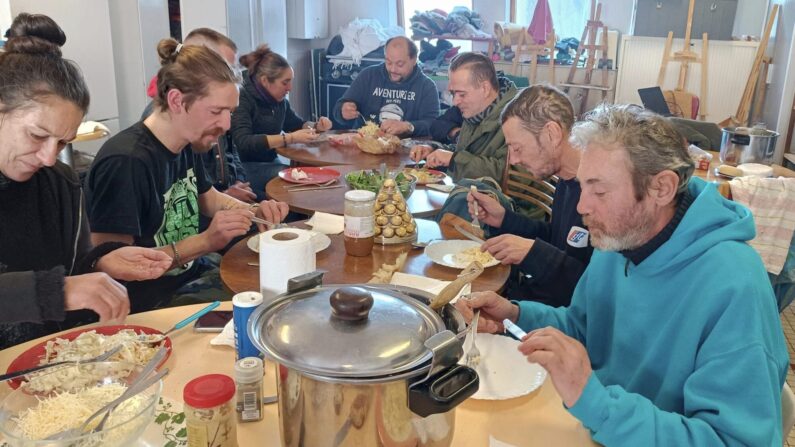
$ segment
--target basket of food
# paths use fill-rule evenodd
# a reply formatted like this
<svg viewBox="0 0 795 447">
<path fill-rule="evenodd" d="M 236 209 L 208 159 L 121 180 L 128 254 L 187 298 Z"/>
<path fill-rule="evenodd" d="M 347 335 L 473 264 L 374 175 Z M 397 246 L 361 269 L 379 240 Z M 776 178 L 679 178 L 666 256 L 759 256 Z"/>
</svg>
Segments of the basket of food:
<svg viewBox="0 0 795 447">
<path fill-rule="evenodd" d="M 353 141 L 361 151 L 368 153 L 378 155 L 387 154 L 391 154 L 395 152 L 401 147 L 401 143 L 400 139 L 393 135 L 386 134 L 380 129 L 378 125 L 368 120 L 363 127 L 359 129 L 358 134 L 352 137 Z"/>
</svg>

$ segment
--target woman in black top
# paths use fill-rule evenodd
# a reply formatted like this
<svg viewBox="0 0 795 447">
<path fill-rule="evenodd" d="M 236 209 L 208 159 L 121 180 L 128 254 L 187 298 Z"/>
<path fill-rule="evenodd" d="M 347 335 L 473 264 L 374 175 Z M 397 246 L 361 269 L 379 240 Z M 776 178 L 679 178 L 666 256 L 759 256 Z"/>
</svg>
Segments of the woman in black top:
<svg viewBox="0 0 795 447">
<path fill-rule="evenodd" d="M 274 52 L 266 45 L 261 45 L 256 50 L 241 57 L 239 62 L 247 69 L 240 94 L 239 105 L 233 114 L 230 130 L 252 187 L 262 187 L 282 169 L 286 167 L 278 161 L 275 149 L 296 143 L 308 143 L 314 141 L 317 137 L 316 131 L 322 132 L 331 129 L 333 123 L 326 117 L 322 117 L 315 123 L 307 122 L 293 111 L 286 97 L 292 88 L 294 73 L 292 68 L 284 57 Z"/>
<path fill-rule="evenodd" d="M 0 54 L 0 349 L 95 319 L 94 314 L 67 312 L 82 309 L 92 310 L 103 321 L 122 321 L 130 311 L 126 288 L 113 279 L 136 280 L 159 277 L 171 266 L 171 257 L 157 251 L 120 244 L 103 245 L 92 249 L 79 180 L 73 170 L 56 160 L 57 154 L 73 138 L 89 104 L 88 90 L 77 66 L 61 57 L 60 47 L 65 43 L 64 32 L 48 16 L 23 13 L 16 17 L 9 31 L 4 53 Z"/>
</svg>

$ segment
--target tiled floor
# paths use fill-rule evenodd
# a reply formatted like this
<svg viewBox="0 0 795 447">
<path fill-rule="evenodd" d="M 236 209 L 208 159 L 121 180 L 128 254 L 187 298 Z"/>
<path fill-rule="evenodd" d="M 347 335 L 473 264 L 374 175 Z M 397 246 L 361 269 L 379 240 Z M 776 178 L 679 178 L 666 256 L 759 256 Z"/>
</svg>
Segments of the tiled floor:
<svg viewBox="0 0 795 447">
<path fill-rule="evenodd" d="M 795 390 L 795 370 L 792 369 L 795 364 L 795 304 L 793 304 L 788 307 L 780 314 L 782 326 L 787 340 L 791 364 L 787 377 L 787 383 Z M 784 446 L 795 447 L 795 431 L 794 429 L 784 441 Z"/>
</svg>

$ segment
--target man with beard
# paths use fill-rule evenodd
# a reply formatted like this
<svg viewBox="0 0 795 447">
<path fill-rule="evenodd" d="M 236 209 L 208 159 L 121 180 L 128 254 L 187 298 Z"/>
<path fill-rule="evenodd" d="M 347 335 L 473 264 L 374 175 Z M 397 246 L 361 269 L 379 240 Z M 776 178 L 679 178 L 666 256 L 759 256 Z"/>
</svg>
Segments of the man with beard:
<svg viewBox="0 0 795 447">
<path fill-rule="evenodd" d="M 174 259 L 173 269 L 159 279 L 128 284 L 132 312 L 136 312 L 167 304 L 186 304 L 190 302 L 218 299 L 228 295 L 219 284 L 217 267 L 202 257 L 226 246 L 233 238 L 247 233 L 255 214 L 272 222 L 280 222 L 287 214 L 287 204 L 270 201 L 250 205 L 214 189 L 209 181 L 198 153 L 206 152 L 230 128 L 230 113 L 238 104 L 238 79 L 229 65 L 214 51 L 204 46 L 183 46 L 172 39 L 163 39 L 157 47 L 162 66 L 158 73 L 158 85 L 154 111 L 151 115 L 108 140 L 99 151 L 88 177 L 89 216 L 93 243 L 118 242 L 161 249 Z M 199 233 L 199 213 L 212 218 L 208 229 Z"/>
<path fill-rule="evenodd" d="M 388 39 L 384 48 L 385 62 L 379 65 L 368 67 L 361 71 L 342 97 L 337 102 L 334 109 L 334 118 L 345 127 L 352 128 L 362 127 L 365 121 L 372 121 L 380 125 L 382 131 L 388 134 L 404 136 L 426 136 L 430 134 L 430 124 L 439 114 L 440 109 L 437 89 L 433 81 L 424 74 L 417 66 L 417 47 L 413 42 L 402 35 Z"/>
<path fill-rule="evenodd" d="M 467 197 L 470 214 L 491 227 L 489 234 L 497 235 L 488 239 L 481 248 L 490 253 L 503 264 L 512 265 L 512 272 L 506 288 L 506 295 L 512 299 L 537 301 L 555 307 L 569 305 L 576 284 L 588 263 L 593 249 L 588 240 L 588 233 L 576 208 L 580 195 L 580 184 L 575 178 L 580 159 L 580 151 L 572 147 L 569 136 L 574 120 L 574 112 L 570 101 L 564 93 L 550 85 L 535 85 L 523 90 L 507 104 L 501 115 L 502 128 L 508 148 L 509 164 L 524 167 L 536 178 L 544 179 L 554 175 L 559 177 L 554 196 L 550 222 L 532 219 L 518 212 L 506 209 L 492 196 L 478 192 L 470 192 Z"/>
<path fill-rule="evenodd" d="M 583 151 L 577 176 L 583 188 L 578 208 L 589 230 L 595 251 L 568 308 L 554 308 L 533 302 L 512 303 L 489 291 L 457 305 L 467 319 L 475 308 L 481 309 L 480 330 L 499 333 L 506 317 L 528 331 L 518 349 L 529 360 L 545 367 L 566 408 L 591 431 L 594 441 L 604 445 L 733 445 L 778 446 L 782 444 L 781 391 L 789 364 L 773 291 L 759 255 L 746 243 L 756 235 L 752 216 L 747 208 L 721 197 L 714 185 L 692 177 L 693 167 L 682 138 L 666 119 L 635 106 L 603 105 L 574 128 L 573 135 Z"/>
<path fill-rule="evenodd" d="M 500 114 L 505 106 L 517 93 L 515 85 L 508 79 L 497 75 L 493 62 L 486 56 L 478 53 L 461 53 L 452 60 L 449 70 L 449 81 L 448 88 L 453 98 L 453 105 L 459 109 L 464 120 L 454 150 L 436 149 L 424 145 L 412 147 L 410 157 L 415 161 L 426 160 L 428 168 L 446 167 L 454 182 L 466 178 L 490 177 L 497 180 L 501 180 L 507 157 L 507 148 L 500 124 Z"/>
</svg>

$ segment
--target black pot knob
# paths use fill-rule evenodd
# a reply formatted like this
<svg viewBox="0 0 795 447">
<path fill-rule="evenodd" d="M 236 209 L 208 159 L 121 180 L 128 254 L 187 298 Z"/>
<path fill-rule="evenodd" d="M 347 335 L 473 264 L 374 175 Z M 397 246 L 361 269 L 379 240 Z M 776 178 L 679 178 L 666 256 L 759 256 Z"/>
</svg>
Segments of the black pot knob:
<svg viewBox="0 0 795 447">
<path fill-rule="evenodd" d="M 343 287 L 336 290 L 331 294 L 329 299 L 332 310 L 332 316 L 338 319 L 349 321 L 353 321 L 366 320 L 373 305 L 374 301 L 371 293 L 365 289 L 360 287 Z"/>
</svg>

